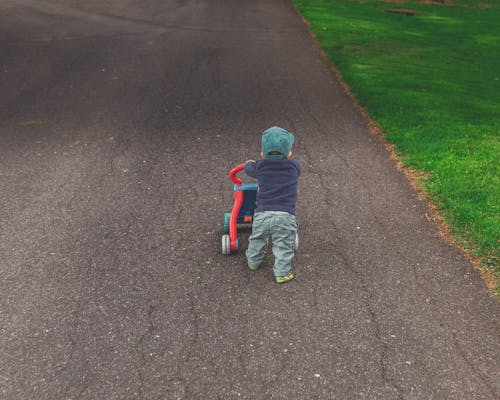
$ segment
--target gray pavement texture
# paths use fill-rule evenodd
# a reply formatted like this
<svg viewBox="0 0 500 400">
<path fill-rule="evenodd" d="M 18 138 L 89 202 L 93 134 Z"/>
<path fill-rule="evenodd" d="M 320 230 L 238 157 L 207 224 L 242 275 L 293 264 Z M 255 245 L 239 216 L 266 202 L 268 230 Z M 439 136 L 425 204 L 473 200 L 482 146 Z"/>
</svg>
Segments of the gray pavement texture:
<svg viewBox="0 0 500 400">
<path fill-rule="evenodd" d="M 403 175 L 395 169 L 381 141 L 369 135 L 367 124 L 323 61 L 306 27 L 289 0 L 106 0 L 1 0 L 0 15 L 0 400 L 109 399 L 500 399 L 498 305 L 461 253 L 437 237 L 435 225 L 424 217 L 427 210 Z M 302 245 L 293 267 L 298 279 L 282 287 L 272 282 L 271 257 L 259 272 L 247 271 L 243 252 L 232 256 L 220 255 L 223 213 L 231 209 L 232 186 L 226 174 L 233 165 L 258 156 L 260 132 L 276 124 L 296 133 L 295 157 L 302 163 L 298 215 Z M 240 234 L 244 248 L 249 231 Z"/>
</svg>

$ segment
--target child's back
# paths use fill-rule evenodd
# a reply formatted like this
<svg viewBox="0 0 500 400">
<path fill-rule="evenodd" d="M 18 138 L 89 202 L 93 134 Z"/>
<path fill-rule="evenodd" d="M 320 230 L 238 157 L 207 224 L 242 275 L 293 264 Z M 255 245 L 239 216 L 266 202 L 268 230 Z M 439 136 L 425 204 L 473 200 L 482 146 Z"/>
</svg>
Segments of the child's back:
<svg viewBox="0 0 500 400">
<path fill-rule="evenodd" d="M 284 211 L 289 213 L 295 215 L 295 206 L 297 199 L 297 186 L 300 173 L 300 166 L 298 162 L 294 160 L 285 159 L 281 160 L 271 160 L 266 159 L 259 160 L 254 163 L 250 162 L 245 164 L 245 171 L 248 175 L 257 179 L 259 183 L 259 191 L 257 194 L 257 203 L 256 212 L 271 211 Z"/>
</svg>

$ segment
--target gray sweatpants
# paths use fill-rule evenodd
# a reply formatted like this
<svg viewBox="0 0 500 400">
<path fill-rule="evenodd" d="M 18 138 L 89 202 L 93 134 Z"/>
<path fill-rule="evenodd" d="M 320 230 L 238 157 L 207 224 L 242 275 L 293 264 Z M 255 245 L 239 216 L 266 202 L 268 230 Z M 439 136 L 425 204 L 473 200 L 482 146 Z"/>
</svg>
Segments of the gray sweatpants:
<svg viewBox="0 0 500 400">
<path fill-rule="evenodd" d="M 254 215 L 252 227 L 252 233 L 249 239 L 249 245 L 246 254 L 249 266 L 254 267 L 260 266 L 263 261 L 264 257 L 265 248 L 270 238 L 272 242 L 272 249 L 275 259 L 273 271 L 275 276 L 285 276 L 291 271 L 291 262 L 294 255 L 294 248 L 297 225 L 295 216 L 289 213 L 273 212 L 259 212 Z"/>
</svg>

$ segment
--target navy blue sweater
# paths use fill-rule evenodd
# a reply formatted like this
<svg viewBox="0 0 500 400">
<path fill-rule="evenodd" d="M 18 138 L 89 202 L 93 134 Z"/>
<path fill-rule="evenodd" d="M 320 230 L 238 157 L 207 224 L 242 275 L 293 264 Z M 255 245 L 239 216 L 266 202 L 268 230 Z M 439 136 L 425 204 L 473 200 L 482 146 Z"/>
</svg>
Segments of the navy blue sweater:
<svg viewBox="0 0 500 400">
<path fill-rule="evenodd" d="M 253 162 L 247 162 L 245 165 L 245 172 L 250 176 L 258 180 L 259 190 L 257 194 L 257 204 L 255 212 L 270 211 L 284 211 L 295 215 L 295 206 L 297 199 L 297 186 L 298 180 L 301 170 L 300 165 L 297 161 L 285 159 L 281 160 L 274 160 L 264 159 Z"/>
</svg>

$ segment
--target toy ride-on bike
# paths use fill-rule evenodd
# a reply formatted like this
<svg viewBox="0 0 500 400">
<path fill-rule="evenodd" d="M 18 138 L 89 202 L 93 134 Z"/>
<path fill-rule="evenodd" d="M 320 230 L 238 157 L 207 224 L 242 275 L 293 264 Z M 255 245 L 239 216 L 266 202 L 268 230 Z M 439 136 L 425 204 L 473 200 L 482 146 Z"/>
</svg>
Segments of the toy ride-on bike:
<svg viewBox="0 0 500 400">
<path fill-rule="evenodd" d="M 239 164 L 230 170 L 229 177 L 234 183 L 233 194 L 234 203 L 231 212 L 224 214 L 224 234 L 222 237 L 222 254 L 227 255 L 238 252 L 239 244 L 237 234 L 238 224 L 252 225 L 254 215 L 256 206 L 256 199 L 258 188 L 258 183 L 243 183 L 241 179 L 235 175 L 244 169 L 244 164 Z M 298 251 L 299 242 L 298 235 L 295 236 L 294 250 Z"/>
</svg>

